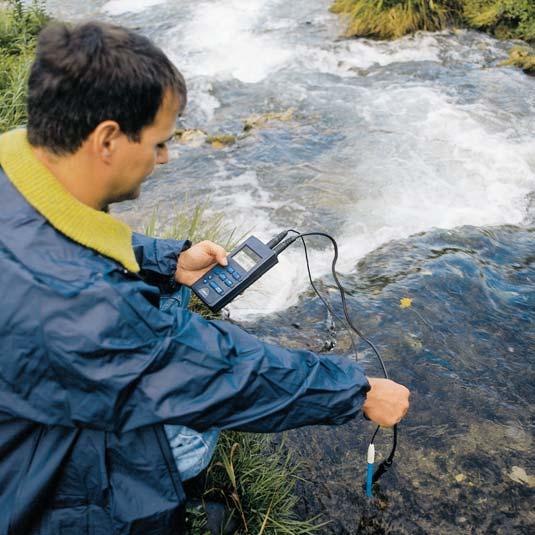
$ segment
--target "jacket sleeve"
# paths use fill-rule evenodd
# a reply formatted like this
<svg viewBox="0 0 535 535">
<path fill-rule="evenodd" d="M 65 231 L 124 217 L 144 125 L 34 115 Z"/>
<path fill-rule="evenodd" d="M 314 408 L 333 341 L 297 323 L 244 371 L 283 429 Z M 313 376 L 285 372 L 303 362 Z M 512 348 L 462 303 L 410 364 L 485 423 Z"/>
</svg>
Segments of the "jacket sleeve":
<svg viewBox="0 0 535 535">
<path fill-rule="evenodd" d="M 55 399 L 39 414 L 50 424 L 88 427 L 117 432 L 122 432 L 157 423 L 182 424 L 201 431 L 213 427 L 259 432 L 274 432 L 310 424 L 342 424 L 357 414 L 369 388 L 365 375 L 357 364 L 342 356 L 320 356 L 308 351 L 291 350 L 265 343 L 229 322 L 207 320 L 182 308 L 166 313 L 157 308 L 158 290 L 138 279 L 132 280 L 116 273 L 103 277 L 76 295 L 71 295 L 68 302 L 51 296 L 42 303 L 42 338 L 54 379 L 35 383 L 29 394 L 39 403 Z"/>
<path fill-rule="evenodd" d="M 150 237 L 137 233 L 133 233 L 132 238 L 133 249 L 138 263 L 141 269 L 140 276 L 149 284 L 156 286 L 164 292 L 171 292 L 179 286 L 174 279 L 174 275 L 176 271 L 177 261 L 178 255 L 184 250 L 190 247 L 192 243 L 187 240 L 159 239 Z"/>
</svg>

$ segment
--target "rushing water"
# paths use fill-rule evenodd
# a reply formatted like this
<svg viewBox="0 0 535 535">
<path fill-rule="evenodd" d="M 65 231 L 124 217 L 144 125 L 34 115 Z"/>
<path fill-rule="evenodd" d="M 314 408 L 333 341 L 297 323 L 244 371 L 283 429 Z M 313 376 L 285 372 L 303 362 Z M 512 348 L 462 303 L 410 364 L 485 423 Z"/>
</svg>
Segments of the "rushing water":
<svg viewBox="0 0 535 535">
<path fill-rule="evenodd" d="M 328 10 L 329 0 L 181 0 L 117 0 L 93 2 L 50 0 L 53 11 L 66 19 L 94 16 L 139 28 L 162 46 L 186 76 L 191 96 L 180 127 L 238 135 L 236 144 L 219 150 L 203 142 L 171 145 L 174 160 L 145 184 L 141 199 L 115 208 L 118 215 L 140 229 L 156 207 L 163 223 L 177 210 L 201 202 L 226 214 L 228 226 L 266 238 L 286 227 L 332 232 L 340 244 L 339 271 L 350 294 L 349 305 L 359 326 L 381 349 L 392 377 L 408 385 L 414 393 L 411 413 L 401 427 L 397 466 L 382 479 L 376 499 L 367 502 L 362 495 L 366 440 L 371 430 L 363 421 L 337 428 L 309 428 L 288 433 L 288 445 L 299 449 L 306 464 L 301 515 L 321 513 L 332 522 L 324 533 L 535 533 L 535 375 L 535 80 L 514 69 L 497 67 L 511 45 L 473 32 L 423 33 L 391 43 L 339 39 L 341 28 Z M 309 291 L 302 253 L 297 246 L 284 254 L 279 265 L 231 307 L 232 317 L 268 340 L 292 345 L 351 352 L 347 333 L 330 328 L 320 301 Z M 311 241 L 313 272 L 325 294 L 340 311 L 329 271 L 332 252 L 326 242 Z M 289 121 L 271 121 L 245 134 L 242 122 L 253 113 L 281 112 L 294 110 Z M 371 375 L 381 375 L 373 356 L 361 345 L 361 359 Z M 382 456 L 389 450 L 387 431 L 377 442 Z M 412 298 L 412 306 L 400 308 L 400 298 Z"/>
</svg>

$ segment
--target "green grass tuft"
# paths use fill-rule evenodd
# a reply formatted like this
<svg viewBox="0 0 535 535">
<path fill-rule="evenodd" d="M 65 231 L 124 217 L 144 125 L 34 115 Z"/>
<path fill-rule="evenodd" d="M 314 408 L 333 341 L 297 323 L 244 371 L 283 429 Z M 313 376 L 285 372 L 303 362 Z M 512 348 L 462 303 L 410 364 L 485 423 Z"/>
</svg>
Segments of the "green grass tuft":
<svg viewBox="0 0 535 535">
<path fill-rule="evenodd" d="M 35 0 L 31 5 L 24 5 L 21 0 L 9 0 L 5 6 L 0 8 L 0 133 L 25 124 L 26 120 L 26 106 L 27 80 L 30 66 L 33 60 L 38 33 L 50 19 L 46 13 L 43 2 Z"/>
<path fill-rule="evenodd" d="M 367 37 L 382 39 L 395 39 L 420 30 L 433 31 L 442 30 L 453 25 L 485 31 L 501 39 L 522 39 L 528 41 L 535 41 L 535 0 L 335 0 L 330 11 L 340 14 L 346 22 L 346 36 Z"/>
<path fill-rule="evenodd" d="M 368 37 L 382 39 L 395 39 L 420 30 L 433 31 L 441 30 L 447 27 L 459 16 L 460 10 L 459 0 L 336 0 L 330 10 L 341 15 L 347 23 L 346 36 Z"/>
<path fill-rule="evenodd" d="M 207 500 L 225 501 L 228 507 L 234 509 L 241 525 L 239 533 L 254 535 L 305 535 L 319 532 L 327 524 L 318 522 L 317 518 L 306 521 L 298 520 L 295 515 L 294 509 L 298 500 L 295 490 L 295 485 L 299 478 L 298 474 L 299 466 L 294 460 L 292 454 L 285 451 L 284 445 L 274 446 L 269 435 L 232 432 L 224 432 L 221 437 L 213 460 L 207 471 L 201 498 Z M 192 518 L 192 535 L 204 535 L 206 525 L 201 515 L 197 513 Z"/>
</svg>

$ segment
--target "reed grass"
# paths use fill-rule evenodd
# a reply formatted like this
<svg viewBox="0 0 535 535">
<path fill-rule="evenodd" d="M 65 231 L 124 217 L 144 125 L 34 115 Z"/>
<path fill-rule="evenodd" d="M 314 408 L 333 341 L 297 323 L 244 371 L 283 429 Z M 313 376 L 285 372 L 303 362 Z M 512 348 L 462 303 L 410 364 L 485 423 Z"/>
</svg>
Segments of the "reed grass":
<svg viewBox="0 0 535 535">
<path fill-rule="evenodd" d="M 26 120 L 26 105 L 27 81 L 30 65 L 33 60 L 38 33 L 41 29 L 50 19 L 46 12 L 43 2 L 35 0 L 31 5 L 26 5 L 20 0 L 10 0 L 0 8 L 0 133 L 25 124 Z"/>
</svg>

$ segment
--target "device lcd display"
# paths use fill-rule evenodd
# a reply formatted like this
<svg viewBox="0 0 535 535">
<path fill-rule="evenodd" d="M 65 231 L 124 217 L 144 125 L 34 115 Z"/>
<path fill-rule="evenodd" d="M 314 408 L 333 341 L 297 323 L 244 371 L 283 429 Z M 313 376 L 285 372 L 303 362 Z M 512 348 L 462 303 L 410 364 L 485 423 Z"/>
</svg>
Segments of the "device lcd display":
<svg viewBox="0 0 535 535">
<path fill-rule="evenodd" d="M 248 272 L 261 260 L 261 257 L 255 253 L 252 249 L 247 246 L 245 246 L 233 256 L 233 260 L 235 260 L 241 268 Z"/>
</svg>

